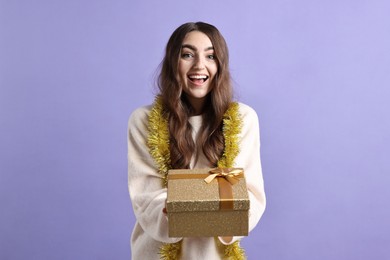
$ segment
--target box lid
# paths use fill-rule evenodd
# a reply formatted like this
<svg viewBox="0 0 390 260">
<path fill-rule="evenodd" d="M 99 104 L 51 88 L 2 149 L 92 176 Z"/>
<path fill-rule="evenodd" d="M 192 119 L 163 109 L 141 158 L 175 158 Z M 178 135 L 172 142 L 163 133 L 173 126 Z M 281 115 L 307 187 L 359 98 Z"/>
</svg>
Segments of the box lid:
<svg viewBox="0 0 390 260">
<path fill-rule="evenodd" d="M 168 173 L 168 185 L 167 204 L 166 208 L 168 212 L 180 212 L 203 211 L 212 211 L 227 210 L 225 209 L 221 209 L 220 187 L 217 178 L 224 178 L 219 176 L 209 183 L 204 182 L 204 178 L 210 175 L 210 168 L 204 169 L 180 169 L 170 170 Z M 229 184 L 232 190 L 233 199 L 221 199 L 224 201 L 232 201 L 232 208 L 228 210 L 249 210 L 249 198 L 244 173 L 242 177 L 238 178 L 239 181 L 233 185 Z M 243 172 L 243 168 L 239 168 Z"/>
</svg>

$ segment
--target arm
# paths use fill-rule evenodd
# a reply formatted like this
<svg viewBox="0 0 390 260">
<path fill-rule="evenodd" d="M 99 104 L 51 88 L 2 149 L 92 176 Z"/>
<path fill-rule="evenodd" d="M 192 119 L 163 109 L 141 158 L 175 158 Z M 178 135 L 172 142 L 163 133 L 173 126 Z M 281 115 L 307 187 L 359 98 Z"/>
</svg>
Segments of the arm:
<svg viewBox="0 0 390 260">
<path fill-rule="evenodd" d="M 173 243 L 182 239 L 180 238 L 168 238 L 168 223 L 166 215 L 163 212 L 167 195 L 167 189 L 162 187 L 162 177 L 158 172 L 155 164 L 147 146 L 147 138 L 148 134 L 147 127 L 149 109 L 145 108 L 140 108 L 133 112 L 129 119 L 128 128 L 128 186 L 135 216 L 138 222 L 144 231 L 155 240 L 167 243 Z"/>
<path fill-rule="evenodd" d="M 243 118 L 243 126 L 240 138 L 240 152 L 235 161 L 235 166 L 244 168 L 245 176 L 247 183 L 250 203 L 249 218 L 249 232 L 255 228 L 261 217 L 265 209 L 266 203 L 260 157 L 260 134 L 258 118 L 256 112 L 251 108 L 243 104 L 240 104 L 240 112 Z M 224 244 L 231 244 L 242 237 L 219 237 L 220 241 Z"/>
</svg>

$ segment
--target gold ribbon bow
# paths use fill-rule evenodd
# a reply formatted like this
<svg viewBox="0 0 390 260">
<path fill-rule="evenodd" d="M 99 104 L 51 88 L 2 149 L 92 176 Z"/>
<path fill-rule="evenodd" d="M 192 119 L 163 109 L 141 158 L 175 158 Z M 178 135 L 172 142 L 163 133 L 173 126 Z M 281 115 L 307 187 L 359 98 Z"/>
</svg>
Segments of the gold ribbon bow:
<svg viewBox="0 0 390 260">
<path fill-rule="evenodd" d="M 208 184 L 212 181 L 217 177 L 222 177 L 226 179 L 231 185 L 233 185 L 239 182 L 239 176 L 240 178 L 243 172 L 243 170 L 242 169 L 222 168 L 216 168 L 209 171 L 210 175 L 203 180 Z"/>
</svg>

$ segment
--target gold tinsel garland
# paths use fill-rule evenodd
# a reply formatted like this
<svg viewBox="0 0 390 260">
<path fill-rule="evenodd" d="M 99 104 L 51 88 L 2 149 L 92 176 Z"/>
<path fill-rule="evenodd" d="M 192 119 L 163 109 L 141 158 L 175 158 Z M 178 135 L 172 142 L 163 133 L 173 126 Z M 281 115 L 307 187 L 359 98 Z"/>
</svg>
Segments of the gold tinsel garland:
<svg viewBox="0 0 390 260">
<path fill-rule="evenodd" d="M 157 97 L 152 108 L 149 115 L 148 133 L 148 137 L 147 144 L 151 155 L 156 163 L 158 167 L 158 171 L 163 177 L 163 186 L 166 187 L 167 185 L 167 177 L 168 171 L 171 167 L 170 155 L 169 144 L 169 137 L 168 122 L 167 118 L 163 116 L 163 106 L 161 100 Z"/>
<path fill-rule="evenodd" d="M 154 159 L 158 167 L 158 172 L 163 176 L 163 186 L 166 187 L 168 170 L 171 168 L 170 161 L 169 141 L 168 120 L 163 114 L 163 107 L 161 99 L 157 97 L 149 115 L 149 122 L 148 129 L 149 133 L 147 142 L 150 153 Z M 239 137 L 242 127 L 242 119 L 239 113 L 239 107 L 238 103 L 232 103 L 228 110 L 225 113 L 223 117 L 223 133 L 225 144 L 224 152 L 221 158 L 218 162 L 218 167 L 226 168 L 233 167 L 234 161 L 239 152 Z M 240 247 L 239 240 L 229 245 L 224 245 L 216 238 L 215 238 L 218 248 L 223 252 L 225 260 L 242 260 L 246 259 L 244 250 Z M 181 249 L 181 241 L 174 243 L 163 244 L 160 249 L 160 259 L 167 260 L 176 260 L 180 259 Z"/>
</svg>

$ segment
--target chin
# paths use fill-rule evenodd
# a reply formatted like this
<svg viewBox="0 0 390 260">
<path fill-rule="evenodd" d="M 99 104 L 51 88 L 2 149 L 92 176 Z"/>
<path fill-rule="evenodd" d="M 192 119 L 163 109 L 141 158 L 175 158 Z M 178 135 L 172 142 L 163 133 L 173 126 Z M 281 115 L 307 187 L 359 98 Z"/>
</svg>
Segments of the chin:
<svg viewBox="0 0 390 260">
<path fill-rule="evenodd" d="M 189 93 L 188 94 L 187 93 L 188 97 L 196 99 L 202 99 L 206 98 L 206 96 L 210 93 L 208 92 L 204 92 L 202 93 Z"/>
</svg>

